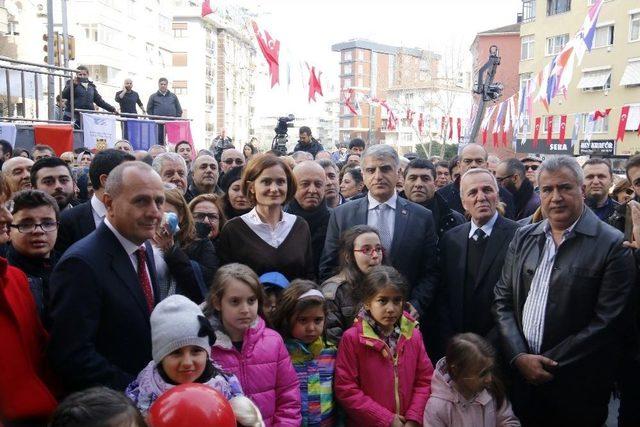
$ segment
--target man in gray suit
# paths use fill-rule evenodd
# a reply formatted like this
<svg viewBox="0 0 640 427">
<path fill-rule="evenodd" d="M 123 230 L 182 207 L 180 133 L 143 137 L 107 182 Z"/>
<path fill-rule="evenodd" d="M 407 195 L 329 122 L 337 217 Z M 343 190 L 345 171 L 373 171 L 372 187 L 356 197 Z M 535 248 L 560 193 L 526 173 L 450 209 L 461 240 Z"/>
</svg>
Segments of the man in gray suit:
<svg viewBox="0 0 640 427">
<path fill-rule="evenodd" d="M 399 157 L 395 150 L 389 146 L 381 144 L 369 147 L 362 155 L 361 162 L 364 180 L 369 192 L 367 197 L 351 201 L 335 208 L 330 219 L 324 249 L 320 263 L 320 276 L 323 281 L 331 276 L 338 264 L 338 253 L 339 239 L 343 232 L 356 225 L 366 224 L 377 228 L 385 251 L 384 258 L 407 279 L 411 289 L 408 301 L 412 314 L 424 314 L 432 302 L 437 281 L 436 264 L 436 237 L 434 220 L 431 212 L 422 206 L 397 196 L 396 185 L 398 179 Z"/>
</svg>

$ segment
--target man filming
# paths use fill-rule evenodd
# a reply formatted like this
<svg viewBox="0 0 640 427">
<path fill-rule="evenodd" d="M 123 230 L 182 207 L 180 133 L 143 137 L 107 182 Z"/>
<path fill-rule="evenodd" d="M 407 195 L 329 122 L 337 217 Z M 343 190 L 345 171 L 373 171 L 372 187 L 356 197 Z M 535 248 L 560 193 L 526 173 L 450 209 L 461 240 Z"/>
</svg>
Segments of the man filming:
<svg viewBox="0 0 640 427">
<path fill-rule="evenodd" d="M 62 92 L 62 99 L 67 99 L 64 115 L 64 120 L 71 121 L 71 98 L 70 94 L 72 82 L 73 86 L 73 97 L 74 117 L 75 127 L 80 129 L 80 115 L 78 109 L 90 110 L 95 111 L 94 104 L 110 112 L 115 113 L 117 112 L 116 108 L 104 101 L 98 92 L 94 83 L 89 80 L 89 74 L 87 66 L 79 65 L 76 74 L 72 81 L 67 81 L 65 87 Z"/>
<path fill-rule="evenodd" d="M 311 153 L 315 157 L 317 153 L 324 150 L 322 146 L 316 139 L 312 137 L 311 130 L 308 126 L 302 126 L 299 130 L 299 142 L 295 147 L 293 151 L 303 151 Z"/>
</svg>

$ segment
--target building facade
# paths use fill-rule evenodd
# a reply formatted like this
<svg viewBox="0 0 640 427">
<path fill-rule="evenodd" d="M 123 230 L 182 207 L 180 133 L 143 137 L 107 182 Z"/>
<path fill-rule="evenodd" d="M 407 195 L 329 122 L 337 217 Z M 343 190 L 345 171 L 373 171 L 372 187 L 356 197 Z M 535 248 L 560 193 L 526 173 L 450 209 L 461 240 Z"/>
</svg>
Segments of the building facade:
<svg viewBox="0 0 640 427">
<path fill-rule="evenodd" d="M 603 2 L 596 29 L 592 50 L 585 54 L 581 64 L 575 63 L 571 81 L 564 96 L 560 95 L 552 100 L 548 110 L 539 102 L 534 102 L 532 111 L 528 118 L 526 140 L 531 141 L 536 119 L 540 118 L 538 149 L 545 153 L 568 153 L 609 157 L 628 156 L 640 151 L 640 138 L 636 130 L 640 122 L 640 3 L 636 0 L 608 0 Z M 523 0 L 523 22 L 521 28 L 521 57 L 519 71 L 520 87 L 525 86 L 527 81 L 534 78 L 573 37 L 581 27 L 593 0 Z M 621 113 L 624 106 L 631 107 L 623 142 L 616 141 Z M 604 111 L 611 109 L 609 115 L 590 124 L 588 119 L 597 110 Z M 563 145 L 559 139 L 559 132 L 562 116 L 566 116 L 566 140 Z M 570 140 L 577 119 L 578 123 L 578 143 L 571 146 Z M 552 123 L 552 144 L 546 144 L 548 121 Z"/>
</svg>

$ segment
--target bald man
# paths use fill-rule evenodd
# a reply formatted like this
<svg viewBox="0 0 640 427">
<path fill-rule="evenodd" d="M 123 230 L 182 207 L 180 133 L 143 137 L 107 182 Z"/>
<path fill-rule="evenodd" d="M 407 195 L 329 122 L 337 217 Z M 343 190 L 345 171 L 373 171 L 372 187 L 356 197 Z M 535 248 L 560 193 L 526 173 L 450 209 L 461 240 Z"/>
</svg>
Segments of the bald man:
<svg viewBox="0 0 640 427">
<path fill-rule="evenodd" d="M 326 175 L 323 167 L 314 161 L 303 161 L 295 166 L 293 173 L 296 179 L 297 185 L 297 190 L 293 200 L 284 208 L 286 212 L 297 215 L 306 220 L 311 231 L 314 270 L 317 277 L 320 258 L 324 245 L 330 215 L 330 211 L 326 204 L 325 199 Z"/>
<path fill-rule="evenodd" d="M 34 161 L 28 158 L 22 157 L 14 157 L 4 162 L 2 166 L 2 173 L 10 188 L 12 193 L 31 188 L 30 171 L 34 163 Z"/>
<path fill-rule="evenodd" d="M 469 144 L 460 152 L 458 163 L 460 176 L 464 175 L 470 169 L 478 168 L 489 169 L 488 164 L 488 153 L 481 145 L 475 144 Z M 450 208 L 455 210 L 464 215 L 465 211 L 461 200 L 460 187 L 460 180 L 459 176 L 456 180 L 437 191 L 438 194 L 445 198 Z M 499 200 L 505 204 L 505 211 L 504 216 L 510 219 L 515 218 L 514 201 L 512 194 L 501 186 L 499 189 Z"/>
<path fill-rule="evenodd" d="M 132 80 L 128 77 L 124 82 L 123 88 L 115 94 L 115 100 L 120 106 L 121 113 L 137 114 L 136 104 L 141 108 L 143 115 L 145 111 L 142 101 L 141 101 L 138 93 L 132 90 L 133 84 Z"/>
</svg>

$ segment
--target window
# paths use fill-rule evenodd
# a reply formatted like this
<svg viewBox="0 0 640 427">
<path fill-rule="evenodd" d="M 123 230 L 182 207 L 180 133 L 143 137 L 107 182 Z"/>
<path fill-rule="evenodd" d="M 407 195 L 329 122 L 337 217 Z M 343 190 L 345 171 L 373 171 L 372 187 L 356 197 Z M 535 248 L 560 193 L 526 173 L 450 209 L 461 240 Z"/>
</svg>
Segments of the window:
<svg viewBox="0 0 640 427">
<path fill-rule="evenodd" d="M 343 89 L 351 88 L 352 86 L 352 79 L 350 78 L 346 78 L 342 80 L 343 84 L 343 86 L 342 84 Z"/>
<path fill-rule="evenodd" d="M 364 64 L 360 63 L 357 66 L 357 71 L 359 75 L 363 75 L 364 73 Z"/>
<path fill-rule="evenodd" d="M 610 46 L 613 44 L 614 38 L 614 25 L 613 24 L 607 25 L 600 26 L 596 28 L 593 46 L 595 48 Z"/>
<path fill-rule="evenodd" d="M 591 124 L 592 128 L 592 133 L 607 133 L 609 130 L 609 116 L 605 116 L 604 118 L 600 118 Z M 590 121 L 589 119 L 594 114 L 592 113 L 582 114 L 581 117 L 581 127 L 583 132 L 587 132 L 590 125 Z"/>
<path fill-rule="evenodd" d="M 352 51 L 350 50 L 348 51 L 344 51 L 343 54 L 343 61 L 345 62 L 352 61 Z"/>
<path fill-rule="evenodd" d="M 342 126 L 344 128 L 349 128 L 351 127 L 351 123 L 350 119 L 343 119 Z"/>
<path fill-rule="evenodd" d="M 187 30 L 188 24 L 185 22 L 173 22 L 172 25 L 173 34 L 174 38 L 182 38 L 186 37 Z"/>
<path fill-rule="evenodd" d="M 630 15 L 630 29 L 629 40 L 632 41 L 640 41 L 640 11 L 639 13 L 635 13 Z"/>
<path fill-rule="evenodd" d="M 352 71 L 352 66 L 349 62 L 348 64 L 344 64 L 343 69 L 343 74 L 345 75 L 349 75 L 353 74 Z"/>
<path fill-rule="evenodd" d="M 591 91 L 608 90 L 611 86 L 611 69 L 603 69 L 599 70 L 593 70 L 583 71 L 582 77 L 578 84 L 577 88 L 582 90 L 586 92 Z"/>
<path fill-rule="evenodd" d="M 163 15 L 159 15 L 159 29 L 161 33 L 169 33 L 171 30 L 172 25 L 172 21 L 170 17 Z"/>
<path fill-rule="evenodd" d="M 640 58 L 636 58 L 632 60 L 629 60 L 627 65 L 625 68 L 620 84 L 622 86 L 640 86 Z"/>
<path fill-rule="evenodd" d="M 521 37 L 521 61 L 532 59 L 534 55 L 534 48 L 535 44 L 534 35 L 529 35 Z"/>
<path fill-rule="evenodd" d="M 173 92 L 177 95 L 187 95 L 188 91 L 188 85 L 187 81 L 181 80 L 174 80 L 172 83 L 172 88 Z"/>
<path fill-rule="evenodd" d="M 535 19 L 536 7 L 536 0 L 523 0 L 522 11 L 523 22 L 527 22 L 532 21 Z"/>
<path fill-rule="evenodd" d="M 546 50 L 545 55 L 549 56 L 550 55 L 554 55 L 558 54 L 569 40 L 569 34 L 559 35 L 550 37 L 546 39 Z"/>
<path fill-rule="evenodd" d="M 172 60 L 172 64 L 174 67 L 187 66 L 187 53 L 173 53 Z"/>
<path fill-rule="evenodd" d="M 549 16 L 567 12 L 571 11 L 571 0 L 547 0 L 547 16 Z"/>
<path fill-rule="evenodd" d="M 205 89 L 205 100 L 207 104 L 212 104 L 214 103 L 214 99 L 212 93 L 212 88 L 210 84 L 206 84 Z"/>
<path fill-rule="evenodd" d="M 98 42 L 99 39 L 98 34 L 97 24 L 88 24 L 83 26 L 85 38 L 89 40 L 94 42 Z"/>
<path fill-rule="evenodd" d="M 358 50 L 357 55 L 358 60 L 360 61 L 364 61 L 365 59 L 365 54 L 364 50 L 360 49 L 362 50 Z"/>
</svg>

